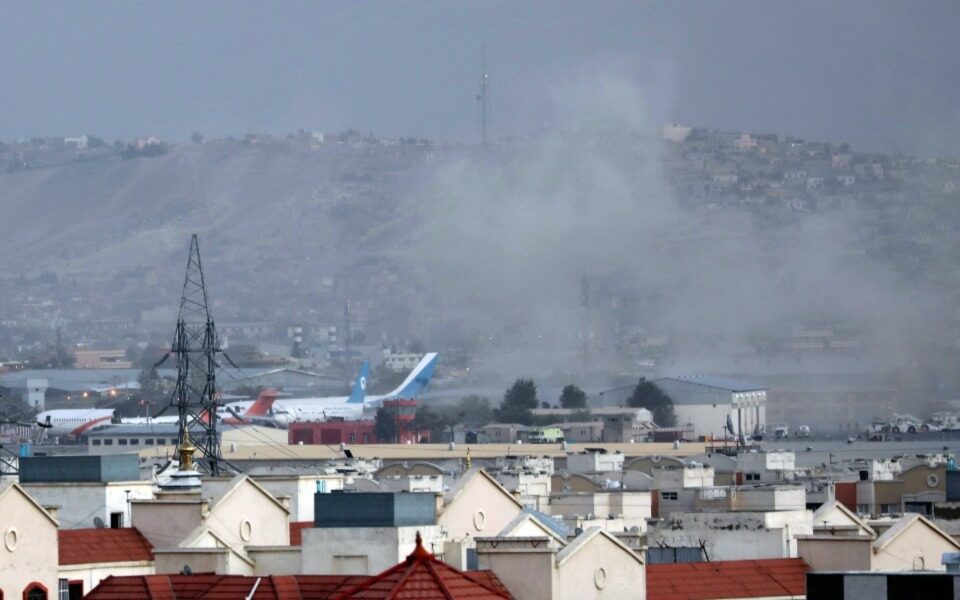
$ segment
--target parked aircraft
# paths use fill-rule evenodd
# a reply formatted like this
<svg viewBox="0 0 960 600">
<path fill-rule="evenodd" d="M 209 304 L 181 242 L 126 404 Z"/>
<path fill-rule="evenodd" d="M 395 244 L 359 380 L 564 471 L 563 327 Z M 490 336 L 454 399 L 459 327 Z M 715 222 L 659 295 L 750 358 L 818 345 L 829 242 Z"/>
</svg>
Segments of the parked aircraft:
<svg viewBox="0 0 960 600">
<path fill-rule="evenodd" d="M 86 408 L 84 409 L 58 409 L 40 412 L 36 417 L 37 425 L 46 429 L 46 435 L 55 437 L 66 436 L 79 436 L 97 426 L 110 424 L 114 416 L 114 409 L 106 409 Z"/>
<path fill-rule="evenodd" d="M 387 394 L 375 396 L 366 396 L 366 390 L 369 373 L 369 361 L 364 362 L 349 396 L 314 398 L 280 399 L 275 402 L 274 413 L 278 419 L 285 419 L 289 422 L 302 421 L 321 421 L 333 418 L 354 419 L 360 418 L 365 407 L 376 405 L 385 400 L 396 399 L 415 399 L 427 388 L 437 366 L 439 355 L 435 353 L 427 353 L 399 386 Z M 246 410 L 250 401 L 227 404 L 227 411 L 237 411 Z"/>
</svg>

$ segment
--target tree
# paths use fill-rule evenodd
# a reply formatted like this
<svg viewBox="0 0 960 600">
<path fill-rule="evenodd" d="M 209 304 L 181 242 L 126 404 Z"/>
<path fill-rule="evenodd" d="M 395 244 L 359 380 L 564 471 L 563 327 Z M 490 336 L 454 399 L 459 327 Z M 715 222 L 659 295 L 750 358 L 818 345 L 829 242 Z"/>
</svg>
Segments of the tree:
<svg viewBox="0 0 960 600">
<path fill-rule="evenodd" d="M 532 410 L 538 407 L 538 402 L 536 386 L 532 379 L 516 379 L 512 386 L 506 392 L 500 408 L 494 411 L 497 420 L 501 422 L 529 425 L 534 421 Z"/>
<path fill-rule="evenodd" d="M 627 402 L 628 406 L 638 408 L 645 408 L 651 412 L 655 423 L 662 427 L 672 427 L 676 425 L 676 417 L 673 406 L 673 401 L 662 389 L 652 382 L 641 377 L 631 396 Z"/>
<path fill-rule="evenodd" d="M 568 409 L 578 409 L 586 407 L 586 393 L 576 385 L 570 384 L 563 388 L 559 401 L 561 407 Z"/>
<path fill-rule="evenodd" d="M 397 443 L 398 429 L 395 415 L 392 411 L 381 406 L 377 410 L 375 415 L 374 432 L 379 443 Z"/>
<path fill-rule="evenodd" d="M 488 398 L 476 395 L 471 395 L 460 399 L 457 405 L 458 413 L 461 422 L 472 427 L 480 427 L 487 424 L 493 420 L 494 416 L 490 401 Z"/>
<path fill-rule="evenodd" d="M 410 429 L 417 431 L 429 431 L 431 440 L 436 440 L 442 437 L 446 430 L 456 423 L 455 419 L 436 411 L 425 405 L 421 405 L 417 410 L 414 418 L 410 423 Z"/>
</svg>

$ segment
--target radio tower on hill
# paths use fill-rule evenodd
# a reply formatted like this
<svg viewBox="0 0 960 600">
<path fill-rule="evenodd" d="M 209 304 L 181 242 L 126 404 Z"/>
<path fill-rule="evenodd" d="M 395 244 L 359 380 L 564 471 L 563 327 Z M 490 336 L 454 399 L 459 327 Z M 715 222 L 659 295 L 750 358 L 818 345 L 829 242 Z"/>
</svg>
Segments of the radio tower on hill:
<svg viewBox="0 0 960 600">
<path fill-rule="evenodd" d="M 221 448 L 217 428 L 217 415 L 218 401 L 216 385 L 217 354 L 222 352 L 212 316 L 209 309 L 197 238 L 195 233 L 192 238 L 180 305 L 175 337 L 171 351 L 176 356 L 177 368 L 177 380 L 171 403 L 176 406 L 179 420 L 178 447 L 183 445 L 184 437 L 188 436 L 202 455 L 201 463 L 211 475 L 217 476 L 222 470 Z"/>
<path fill-rule="evenodd" d="M 480 104 L 480 121 L 481 145 L 486 147 L 487 141 L 487 123 L 489 111 L 488 106 L 488 75 L 486 67 L 485 52 L 485 45 L 481 46 L 481 70 L 480 87 L 477 99 Z"/>
</svg>

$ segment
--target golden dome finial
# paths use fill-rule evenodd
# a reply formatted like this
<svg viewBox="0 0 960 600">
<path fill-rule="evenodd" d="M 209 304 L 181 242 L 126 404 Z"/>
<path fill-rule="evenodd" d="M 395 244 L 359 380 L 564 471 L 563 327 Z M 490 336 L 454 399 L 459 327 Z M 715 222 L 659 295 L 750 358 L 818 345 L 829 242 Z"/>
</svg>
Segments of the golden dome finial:
<svg viewBox="0 0 960 600">
<path fill-rule="evenodd" d="M 181 471 L 195 471 L 193 458 L 196 448 L 192 443 L 190 439 L 189 431 L 184 422 L 181 426 L 181 435 L 182 441 L 178 448 L 178 452 L 180 460 L 178 470 Z"/>
</svg>

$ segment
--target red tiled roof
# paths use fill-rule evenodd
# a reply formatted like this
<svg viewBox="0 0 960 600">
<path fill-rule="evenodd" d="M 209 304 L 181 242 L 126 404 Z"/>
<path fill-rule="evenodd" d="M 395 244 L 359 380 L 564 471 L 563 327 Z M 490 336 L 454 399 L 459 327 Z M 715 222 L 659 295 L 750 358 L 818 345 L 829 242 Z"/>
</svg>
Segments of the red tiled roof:
<svg viewBox="0 0 960 600">
<path fill-rule="evenodd" d="M 228 575 L 195 574 L 191 575 L 168 575 L 109 577 L 105 579 L 87 595 L 84 599 L 101 600 L 233 600 L 247 597 L 256 585 L 256 593 L 251 597 L 255 600 L 328 600 L 334 594 L 344 589 L 353 587 L 367 580 L 369 576 L 325 575 L 313 576 L 308 575 L 259 577 Z"/>
<path fill-rule="evenodd" d="M 152 545 L 136 528 L 121 528 L 115 529 L 97 528 L 95 529 L 62 529 L 58 531 L 59 565 L 140 561 L 152 561 L 154 557 Z"/>
<path fill-rule="evenodd" d="M 801 559 L 767 559 L 763 560 L 752 560 L 646 565 L 647 600 L 708 600 L 730 598 L 748 598 L 778 596 L 805 596 L 805 578 L 808 567 Z"/>
<path fill-rule="evenodd" d="M 85 600 L 233 600 L 237 598 L 250 598 L 254 600 L 337 600 L 356 599 L 439 600 L 512 600 L 512 596 L 492 573 L 482 571 L 462 572 L 447 565 L 424 549 L 418 532 L 416 549 L 403 562 L 375 576 L 309 575 L 258 577 L 207 574 L 107 577 L 86 596 Z M 99 532 L 120 530 L 93 530 Z"/>
<path fill-rule="evenodd" d="M 457 570 L 437 559 L 423 547 L 418 532 L 416 548 L 404 561 L 356 586 L 334 596 L 335 600 L 481 600 L 512 599 L 512 595 L 502 586 L 492 573 L 482 576 L 474 576 L 470 573 Z"/>
<path fill-rule="evenodd" d="M 298 546 L 302 545 L 302 530 L 308 528 L 312 528 L 315 524 L 311 521 L 293 522 L 292 520 L 289 524 L 289 530 L 290 546 Z"/>
<path fill-rule="evenodd" d="M 482 571 L 472 572 L 460 572 L 440 563 L 440 567 L 430 567 L 440 574 L 442 585 L 451 592 L 451 596 L 443 595 L 435 581 L 417 576 L 406 579 L 394 595 L 377 595 L 378 589 L 370 591 L 367 584 L 379 582 L 378 576 L 317 575 L 274 576 L 261 578 L 248 576 L 203 574 L 108 577 L 83 598 L 87 600 L 234 600 L 247 597 L 256 586 L 252 600 L 330 600 L 342 598 L 458 599 L 474 600 L 512 598 L 492 573 Z M 356 596 L 352 593 L 359 590 L 368 591 L 373 595 Z M 439 562 L 431 557 L 430 564 Z M 406 562 L 398 566 L 408 567 Z"/>
</svg>

